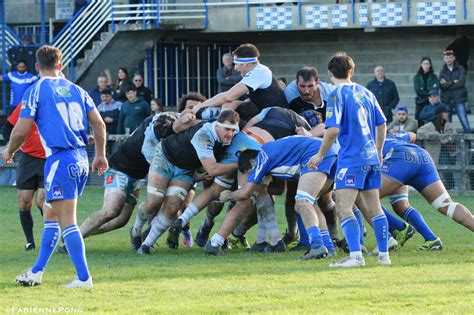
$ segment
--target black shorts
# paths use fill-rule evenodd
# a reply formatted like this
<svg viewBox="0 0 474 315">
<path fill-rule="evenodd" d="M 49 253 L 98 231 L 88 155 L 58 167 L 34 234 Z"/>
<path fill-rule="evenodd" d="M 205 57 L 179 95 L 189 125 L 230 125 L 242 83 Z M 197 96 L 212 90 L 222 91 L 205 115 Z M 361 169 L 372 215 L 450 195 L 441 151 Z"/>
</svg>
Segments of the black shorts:
<svg viewBox="0 0 474 315">
<path fill-rule="evenodd" d="M 16 188 L 20 190 L 35 190 L 39 188 L 44 188 L 44 173 L 45 159 L 37 158 L 28 154 L 22 153 L 18 164 L 16 170 Z"/>
</svg>

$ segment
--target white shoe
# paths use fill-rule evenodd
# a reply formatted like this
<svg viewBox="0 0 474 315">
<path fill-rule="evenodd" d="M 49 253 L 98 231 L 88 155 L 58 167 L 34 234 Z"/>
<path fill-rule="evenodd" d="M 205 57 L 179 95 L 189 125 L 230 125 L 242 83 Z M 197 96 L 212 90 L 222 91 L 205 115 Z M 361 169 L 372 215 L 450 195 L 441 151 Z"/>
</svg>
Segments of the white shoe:
<svg viewBox="0 0 474 315">
<path fill-rule="evenodd" d="M 393 237 L 390 237 L 388 241 L 388 249 L 389 251 L 393 251 L 397 249 L 399 244 L 398 243 Z M 376 247 L 372 250 L 371 254 L 375 256 L 378 255 L 378 247 Z"/>
<path fill-rule="evenodd" d="M 377 263 L 380 265 L 388 266 L 391 265 L 391 261 L 388 255 L 379 255 L 378 258 Z"/>
<path fill-rule="evenodd" d="M 80 288 L 89 289 L 93 287 L 93 284 L 92 279 L 89 275 L 89 277 L 86 281 L 82 281 L 77 278 L 76 278 L 69 283 L 63 286 L 65 288 L 72 289 L 76 288 Z"/>
<path fill-rule="evenodd" d="M 351 256 L 348 256 L 341 260 L 330 264 L 329 267 L 332 268 L 344 268 L 361 267 L 365 266 L 365 261 L 363 257 L 364 256 L 360 256 L 355 258 Z"/>
<path fill-rule="evenodd" d="M 16 277 L 16 283 L 25 286 L 35 286 L 40 285 L 42 281 L 43 273 L 42 271 L 38 271 L 37 273 L 33 273 L 30 268 L 25 271 Z"/>
</svg>

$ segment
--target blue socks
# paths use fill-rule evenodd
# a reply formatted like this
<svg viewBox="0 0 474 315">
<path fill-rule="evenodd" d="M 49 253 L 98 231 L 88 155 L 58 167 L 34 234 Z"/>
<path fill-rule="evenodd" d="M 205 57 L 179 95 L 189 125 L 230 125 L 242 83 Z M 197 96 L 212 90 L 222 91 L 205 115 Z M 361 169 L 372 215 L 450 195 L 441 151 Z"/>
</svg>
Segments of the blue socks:
<svg viewBox="0 0 474 315">
<path fill-rule="evenodd" d="M 58 222 L 52 221 L 44 221 L 44 230 L 42 236 L 40 248 L 38 257 L 32 269 L 33 274 L 39 271 L 44 271 L 44 270 L 50 259 L 54 250 L 59 239 L 60 228 L 59 227 Z"/>
<path fill-rule="evenodd" d="M 79 280 L 86 281 L 90 276 L 86 261 L 85 252 L 84 242 L 81 234 L 79 229 L 77 225 L 72 225 L 67 227 L 63 231 L 63 235 L 64 241 L 71 259 L 75 267 Z"/>
<path fill-rule="evenodd" d="M 319 227 L 315 226 L 313 226 L 307 229 L 307 233 L 309 240 L 310 245 L 312 249 L 319 248 L 323 243 L 321 236 Z"/>
<path fill-rule="evenodd" d="M 360 243 L 361 245 L 365 245 L 364 236 L 364 227 L 363 218 L 361 213 L 359 209 L 357 207 L 353 209 L 353 212 L 357 221 L 359 225 L 360 235 Z"/>
<path fill-rule="evenodd" d="M 296 212 L 295 211 L 295 215 L 297 220 L 298 227 L 300 234 L 300 236 L 299 245 L 303 246 L 310 247 L 310 243 L 306 229 L 300 215 Z"/>
<path fill-rule="evenodd" d="M 418 232 L 424 237 L 425 241 L 431 241 L 436 239 L 437 237 L 431 230 L 424 220 L 423 216 L 415 209 L 413 207 L 409 207 L 405 212 L 403 216 L 404 220 L 406 220 L 409 224 L 413 226 L 417 232 Z"/>
<path fill-rule="evenodd" d="M 341 225 L 343 233 L 349 248 L 350 252 L 361 252 L 360 237 L 360 230 L 359 225 L 356 218 L 351 216 L 345 218 L 341 221 Z"/>
<path fill-rule="evenodd" d="M 334 249 L 334 245 L 332 241 L 328 230 L 321 230 L 320 233 L 324 246 L 330 251 Z"/>
<path fill-rule="evenodd" d="M 385 214 L 386 218 L 386 219 L 388 222 L 389 231 L 392 233 L 395 230 L 401 231 L 405 229 L 406 227 L 406 223 L 402 221 L 389 211 L 382 205 L 382 209 Z"/>
<path fill-rule="evenodd" d="M 388 251 L 388 240 L 389 236 L 388 229 L 389 223 L 388 225 L 387 217 L 383 214 L 381 214 L 376 216 L 372 217 L 372 225 L 376 239 L 379 252 L 380 253 L 387 253 Z"/>
</svg>

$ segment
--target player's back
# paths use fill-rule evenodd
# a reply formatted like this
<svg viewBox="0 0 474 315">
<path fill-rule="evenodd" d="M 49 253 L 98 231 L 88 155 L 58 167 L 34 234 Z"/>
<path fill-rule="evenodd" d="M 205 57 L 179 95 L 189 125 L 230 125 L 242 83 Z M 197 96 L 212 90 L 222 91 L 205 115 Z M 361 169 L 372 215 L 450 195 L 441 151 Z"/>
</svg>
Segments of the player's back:
<svg viewBox="0 0 474 315">
<path fill-rule="evenodd" d="M 365 165 L 378 165 L 379 163 L 375 144 L 376 136 L 376 126 L 383 124 L 385 122 L 385 118 L 378 104 L 374 95 L 364 87 L 355 83 L 348 84 L 344 83 L 339 85 L 330 95 L 326 117 L 326 127 L 335 127 L 339 128 L 338 141 L 341 147 L 339 152 L 338 163 L 338 167 L 353 167 Z"/>
<path fill-rule="evenodd" d="M 28 118 L 34 120 L 38 128 L 42 142 L 46 152 L 46 157 L 63 150 L 74 149 L 84 147 L 88 144 L 87 135 L 88 124 L 87 113 L 95 107 L 93 101 L 83 89 L 69 81 L 59 77 L 43 77 L 26 91 L 23 97 L 22 105 L 21 118 Z"/>
</svg>

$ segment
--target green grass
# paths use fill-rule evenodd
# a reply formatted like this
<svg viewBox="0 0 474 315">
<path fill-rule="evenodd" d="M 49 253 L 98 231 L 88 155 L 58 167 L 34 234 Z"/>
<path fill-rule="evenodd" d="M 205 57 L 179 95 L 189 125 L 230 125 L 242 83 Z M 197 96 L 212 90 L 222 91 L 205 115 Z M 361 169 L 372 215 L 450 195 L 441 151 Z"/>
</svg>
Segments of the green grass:
<svg viewBox="0 0 474 315">
<path fill-rule="evenodd" d="M 367 256 L 365 268 L 346 270 L 329 270 L 329 260 L 299 262 L 300 253 L 290 253 L 266 255 L 245 253 L 240 249 L 233 250 L 224 257 L 206 257 L 200 248 L 171 250 L 162 245 L 152 255 L 144 257 L 135 255 L 130 249 L 127 228 L 87 239 L 86 243 L 88 262 L 94 281 L 94 290 L 68 290 L 57 287 L 73 279 L 75 272 L 68 256 L 54 254 L 43 279 L 43 286 L 26 288 L 15 285 L 14 277 L 34 263 L 37 252 L 23 252 L 24 240 L 19 221 L 16 200 L 16 192 L 13 188 L 0 187 L 0 312 L 10 312 L 22 308 L 72 308 L 83 313 L 237 313 L 437 313 L 472 313 L 474 306 L 474 246 L 472 233 L 436 212 L 423 200 L 414 194 L 411 203 L 422 211 L 427 221 L 444 242 L 444 251 L 428 253 L 417 251 L 422 239 L 418 234 L 399 251 L 391 254 L 392 267 L 376 266 L 374 257 Z M 102 188 L 88 188 L 79 202 L 79 222 L 102 204 Z M 35 236 L 38 244 L 42 230 L 40 213 L 34 210 Z M 474 198 L 457 196 L 456 200 L 474 210 Z M 278 202 L 279 223 L 283 232 L 285 224 L 281 198 Z M 192 224 L 194 234 L 203 217 L 202 213 Z M 374 247 L 374 239 L 369 231 L 368 248 Z M 253 229 L 249 234 L 251 241 L 256 237 Z"/>
</svg>

